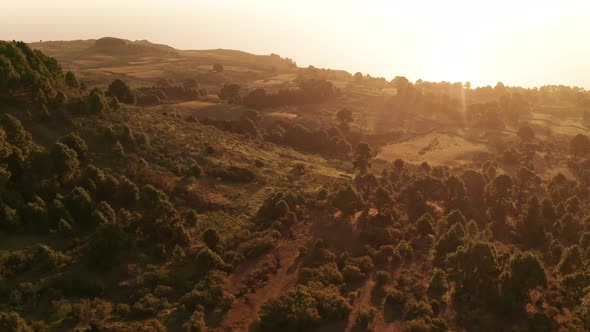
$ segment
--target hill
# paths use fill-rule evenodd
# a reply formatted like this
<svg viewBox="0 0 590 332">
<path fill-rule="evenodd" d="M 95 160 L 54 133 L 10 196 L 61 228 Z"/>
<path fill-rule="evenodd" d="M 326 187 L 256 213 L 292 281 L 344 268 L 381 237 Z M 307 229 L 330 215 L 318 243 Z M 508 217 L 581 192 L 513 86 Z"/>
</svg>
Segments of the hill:
<svg viewBox="0 0 590 332">
<path fill-rule="evenodd" d="M 587 91 L 565 86 L 548 86 L 532 89 L 503 86 L 474 88 L 460 83 L 393 80 L 312 67 L 298 69 L 290 60 L 226 50 L 186 51 L 140 41 L 107 38 L 87 41 L 0 44 L 0 74 L 10 78 L 0 97 L 0 326 L 19 331 L 422 331 L 585 330 L 589 325 L 588 277 L 590 168 Z"/>
<path fill-rule="evenodd" d="M 198 77 L 200 81 L 214 85 L 232 82 L 241 82 L 267 79 L 280 74 L 291 73 L 295 67 L 294 63 L 277 55 L 255 55 L 244 52 L 231 50 L 179 50 L 168 46 L 155 44 L 145 41 L 132 41 L 109 37 L 96 40 L 66 41 L 49 41 L 29 44 L 32 48 L 37 49 L 55 58 L 65 67 L 74 71 L 90 85 L 104 85 L 118 77 L 124 77 L 132 84 L 142 85 L 148 83 L 153 83 L 161 79 L 181 80 L 190 77 Z M 212 72 L 212 68 L 216 63 L 224 64 L 224 71 L 220 73 Z"/>
</svg>

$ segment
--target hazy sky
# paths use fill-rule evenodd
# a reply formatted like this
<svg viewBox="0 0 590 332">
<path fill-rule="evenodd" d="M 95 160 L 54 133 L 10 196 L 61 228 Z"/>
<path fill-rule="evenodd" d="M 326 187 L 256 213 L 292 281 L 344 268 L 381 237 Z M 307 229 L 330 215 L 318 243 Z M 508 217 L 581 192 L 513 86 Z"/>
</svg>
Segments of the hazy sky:
<svg viewBox="0 0 590 332">
<path fill-rule="evenodd" d="M 413 81 L 420 79 L 435 81 L 470 81 L 476 85 L 494 85 L 498 80 L 510 85 L 536 86 L 546 84 L 560 84 L 590 87 L 590 1 L 531 1 L 527 0 L 465 1 L 432 1 L 260 0 L 49 0 L 0 0 L 5 3 L 0 12 L 0 39 L 29 41 L 86 39 L 112 36 L 135 40 L 144 39 L 184 49 L 205 49 L 220 48 L 237 49 L 259 54 L 275 53 L 292 58 L 301 66 L 313 65 L 392 78 L 397 75 L 404 75 Z"/>
</svg>

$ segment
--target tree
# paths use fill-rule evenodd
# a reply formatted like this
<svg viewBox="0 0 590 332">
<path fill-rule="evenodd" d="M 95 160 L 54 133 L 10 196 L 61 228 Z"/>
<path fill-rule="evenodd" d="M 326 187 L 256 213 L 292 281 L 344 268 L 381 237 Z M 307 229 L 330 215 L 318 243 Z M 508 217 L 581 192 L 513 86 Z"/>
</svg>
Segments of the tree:
<svg viewBox="0 0 590 332">
<path fill-rule="evenodd" d="M 78 156 L 76 151 L 61 143 L 55 143 L 52 149 L 50 154 L 53 165 L 53 170 L 63 181 L 67 181 L 73 178 L 79 170 L 79 165 Z"/>
<path fill-rule="evenodd" d="M 225 84 L 220 91 L 219 96 L 219 98 L 223 100 L 227 100 L 229 104 L 238 104 L 241 102 L 240 89 L 241 89 L 240 85 L 236 84 Z"/>
<path fill-rule="evenodd" d="M 78 158 L 82 160 L 86 158 L 88 147 L 85 141 L 76 133 L 73 132 L 61 138 L 59 142 L 64 144 L 75 151 L 76 151 Z"/>
<path fill-rule="evenodd" d="M 139 200 L 139 190 L 136 184 L 123 175 L 119 182 L 119 197 L 123 203 L 128 204 L 132 204 Z"/>
<path fill-rule="evenodd" d="M 224 66 L 221 64 L 217 63 L 213 65 L 212 69 L 215 73 L 216 72 L 220 73 L 224 71 Z"/>
<path fill-rule="evenodd" d="M 349 184 L 340 188 L 337 192 L 332 199 L 332 205 L 337 208 L 345 215 L 350 215 L 359 210 L 363 207 L 364 203 L 361 197 L 355 189 Z"/>
<path fill-rule="evenodd" d="M 384 214 L 385 211 L 392 206 L 393 202 L 393 200 L 390 192 L 386 190 L 383 186 L 379 186 L 375 192 L 374 196 L 374 200 L 375 206 L 379 211 L 380 214 Z"/>
<path fill-rule="evenodd" d="M 126 232 L 120 224 L 102 224 L 98 229 L 87 248 L 87 256 L 90 264 L 104 270 L 112 269 L 114 264 L 119 261 L 122 255 L 135 246 L 135 237 L 131 234 Z"/>
<path fill-rule="evenodd" d="M 215 229 L 209 228 L 208 227 L 203 234 L 203 240 L 207 246 L 211 249 L 215 249 L 220 240 L 220 238 L 219 234 Z"/>
<path fill-rule="evenodd" d="M 320 284 L 312 282 L 309 286 L 303 285 L 298 285 L 288 290 L 279 296 L 263 304 L 260 310 L 260 331 L 307 331 L 325 321 L 342 320 L 348 316 L 352 308 L 348 303 L 340 294 L 336 286 L 325 287 Z"/>
<path fill-rule="evenodd" d="M 188 90 L 189 89 L 194 89 L 199 90 L 200 88 L 199 83 L 194 79 L 190 78 L 183 80 L 183 87 Z"/>
<path fill-rule="evenodd" d="M 115 79 L 109 86 L 107 92 L 107 96 L 111 97 L 115 97 L 119 100 L 117 101 L 128 104 L 134 104 L 136 101 L 136 96 L 128 85 L 123 81 L 119 79 Z"/>
<path fill-rule="evenodd" d="M 25 321 L 20 317 L 18 313 L 14 312 L 0 312 L 0 330 L 6 332 L 33 332 L 33 329 L 29 327 Z"/>
<path fill-rule="evenodd" d="M 424 214 L 417 220 L 416 224 L 416 228 L 418 232 L 421 236 L 426 236 L 434 233 L 433 219 L 431 215 L 427 213 L 425 214 Z"/>
<path fill-rule="evenodd" d="M 442 297 L 448 290 L 448 284 L 445 272 L 440 269 L 436 268 L 429 282 L 427 291 L 429 296 L 434 299 L 438 299 Z"/>
<path fill-rule="evenodd" d="M 65 76 L 65 80 L 66 84 L 67 85 L 72 88 L 76 88 L 75 89 L 79 88 L 79 83 L 74 73 L 70 71 L 68 71 Z"/>
<path fill-rule="evenodd" d="M 336 116 L 339 122 L 340 121 L 342 123 L 348 123 L 346 124 L 353 122 L 354 120 L 352 112 L 346 108 L 344 108 L 337 112 Z"/>
<path fill-rule="evenodd" d="M 356 156 L 353 162 L 354 169 L 358 169 L 360 174 L 365 174 L 371 166 L 370 160 L 371 158 L 371 148 L 368 143 L 359 143 L 354 151 Z"/>
<path fill-rule="evenodd" d="M 534 131 L 531 126 L 527 125 L 520 127 L 517 134 L 523 141 L 529 141 L 533 139 L 534 139 L 535 135 Z"/>
<path fill-rule="evenodd" d="M 548 282 L 548 278 L 544 267 L 538 257 L 527 251 L 526 253 L 519 252 L 514 254 L 511 258 L 508 264 L 508 274 L 505 274 L 502 279 L 504 284 L 502 289 L 505 291 L 505 295 L 514 300 L 520 302 L 524 301 L 529 292 L 535 288 L 540 287 L 546 287 Z"/>
<path fill-rule="evenodd" d="M 80 187 L 75 187 L 65 198 L 64 202 L 68 212 L 71 214 L 75 221 L 81 224 L 88 224 L 89 220 L 92 210 L 92 200 L 90 195 L 84 188 Z"/>
<path fill-rule="evenodd" d="M 582 134 L 577 134 L 570 142 L 570 153 L 574 155 L 579 157 L 583 157 L 587 155 L 590 151 L 590 140 L 587 136 Z"/>
<path fill-rule="evenodd" d="M 99 114 L 103 112 L 103 111 L 107 109 L 107 103 L 103 95 L 100 93 L 96 91 L 92 91 L 88 97 L 87 104 L 87 108 L 89 113 L 92 114 Z"/>
</svg>

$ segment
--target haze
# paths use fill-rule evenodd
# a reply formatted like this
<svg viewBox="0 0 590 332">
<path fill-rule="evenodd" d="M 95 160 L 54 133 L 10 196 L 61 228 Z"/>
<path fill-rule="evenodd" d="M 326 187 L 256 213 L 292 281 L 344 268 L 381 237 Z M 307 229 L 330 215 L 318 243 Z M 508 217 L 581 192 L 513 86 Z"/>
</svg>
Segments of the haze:
<svg viewBox="0 0 590 332">
<path fill-rule="evenodd" d="M 559 84 L 590 87 L 590 46 L 585 41 L 590 33 L 590 4 L 583 1 L 542 2 L 536 1 L 496 1 L 485 5 L 471 1 L 361 1 L 204 1 L 170 0 L 165 2 L 149 0 L 115 1 L 29 1 L 13 2 L 0 13 L 0 39 L 25 41 L 89 39 L 112 36 L 130 39 L 145 39 L 183 49 L 207 49 L 220 48 L 235 49 L 260 54 L 276 53 L 294 59 L 298 65 L 333 68 L 391 78 L 397 75 L 407 76 L 412 82 L 418 79 L 434 81 L 470 81 L 475 85 L 493 85 L 500 80 L 508 85 L 537 86 L 548 84 Z"/>
</svg>

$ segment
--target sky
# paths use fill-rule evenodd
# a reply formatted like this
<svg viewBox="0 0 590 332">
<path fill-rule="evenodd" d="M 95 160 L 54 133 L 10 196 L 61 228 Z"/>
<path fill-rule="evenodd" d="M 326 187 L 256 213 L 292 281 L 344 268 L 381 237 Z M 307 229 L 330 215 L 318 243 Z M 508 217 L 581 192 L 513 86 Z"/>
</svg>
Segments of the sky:
<svg viewBox="0 0 590 332">
<path fill-rule="evenodd" d="M 518 85 L 528 87 L 550 84 L 560 84 L 590 88 L 590 1 L 497 0 L 489 1 L 420 0 L 416 1 L 283 0 L 1 0 L 6 3 L 0 13 L 0 39 L 25 41 L 91 39 L 110 36 L 134 40 L 147 40 L 183 49 L 236 49 L 258 54 L 274 53 L 294 59 L 299 66 L 313 65 L 322 68 L 343 69 L 352 73 L 359 72 L 389 79 L 399 75 L 414 80 L 462 82 L 469 81 L 475 86 L 494 85 L 499 81 L 511 86 Z"/>
</svg>

